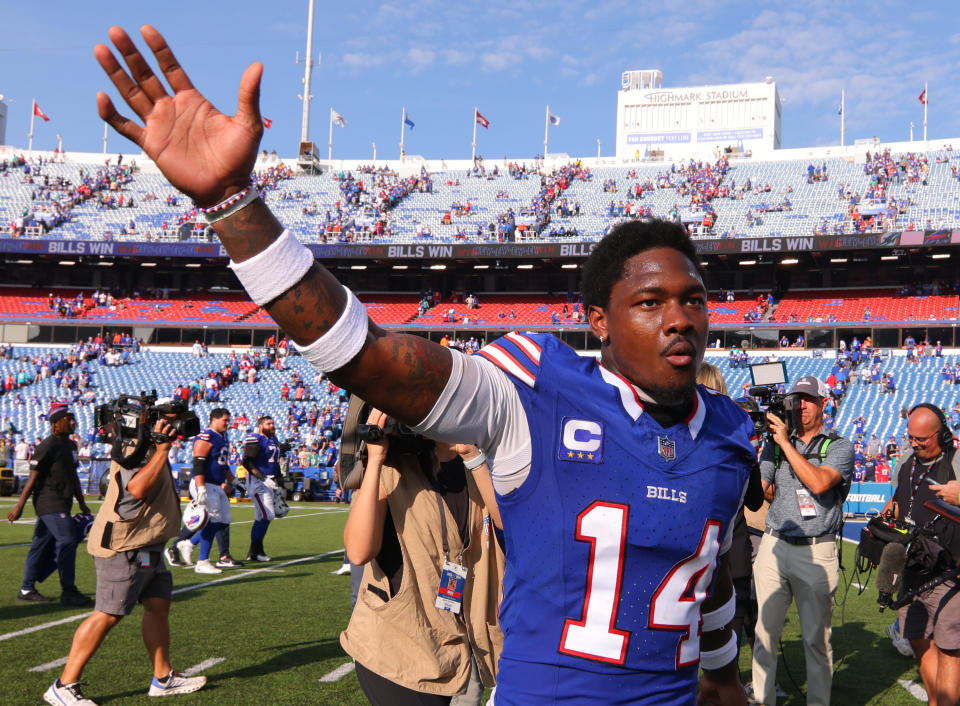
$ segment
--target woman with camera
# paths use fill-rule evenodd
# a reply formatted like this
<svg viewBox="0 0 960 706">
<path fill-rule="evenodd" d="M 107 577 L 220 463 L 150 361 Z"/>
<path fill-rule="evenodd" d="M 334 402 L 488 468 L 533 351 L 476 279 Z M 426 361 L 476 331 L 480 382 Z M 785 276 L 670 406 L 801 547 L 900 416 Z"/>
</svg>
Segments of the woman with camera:
<svg viewBox="0 0 960 706">
<path fill-rule="evenodd" d="M 505 559 L 492 526 L 500 522 L 491 503 L 493 495 L 483 456 L 474 446 L 442 444 L 397 430 L 385 413 L 372 409 L 367 424 L 382 432 L 367 432 L 365 471 L 360 486 L 354 497 L 343 538 L 347 555 L 354 564 L 365 564 L 361 589 L 349 626 L 340 637 L 342 646 L 356 661 L 357 677 L 371 705 L 448 705 L 459 693 L 457 704 L 478 704 L 482 690 L 474 671 L 483 685 L 492 686 L 503 638 L 496 619 Z M 482 494 L 475 477 L 487 486 Z"/>
</svg>

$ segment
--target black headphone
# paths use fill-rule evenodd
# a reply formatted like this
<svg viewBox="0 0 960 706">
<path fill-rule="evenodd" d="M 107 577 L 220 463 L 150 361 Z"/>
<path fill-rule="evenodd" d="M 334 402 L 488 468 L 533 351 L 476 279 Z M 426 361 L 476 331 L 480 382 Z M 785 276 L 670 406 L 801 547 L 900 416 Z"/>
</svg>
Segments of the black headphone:
<svg viewBox="0 0 960 706">
<path fill-rule="evenodd" d="M 938 441 L 942 451 L 946 451 L 952 447 L 954 436 L 950 428 L 947 420 L 942 410 L 938 407 L 929 403 L 920 403 L 909 409 L 909 414 L 920 408 L 927 409 L 935 413 L 941 424 L 941 428 L 938 432 Z"/>
</svg>

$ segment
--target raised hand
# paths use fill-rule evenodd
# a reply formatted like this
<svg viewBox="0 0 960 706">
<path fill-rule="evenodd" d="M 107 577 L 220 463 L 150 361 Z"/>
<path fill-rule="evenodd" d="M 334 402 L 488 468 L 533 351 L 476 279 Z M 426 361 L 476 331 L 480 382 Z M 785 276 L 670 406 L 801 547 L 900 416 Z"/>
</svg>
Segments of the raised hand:
<svg viewBox="0 0 960 706">
<path fill-rule="evenodd" d="M 112 26 L 107 33 L 129 69 L 127 73 L 105 44 L 94 46 L 94 55 L 128 105 L 143 122 L 142 126 L 117 112 L 110 98 L 102 91 L 96 95 L 99 116 L 122 135 L 139 145 L 172 184 L 202 207 L 208 207 L 245 188 L 249 183 L 263 129 L 258 103 L 262 65 L 258 61 L 247 68 L 240 81 L 237 113 L 233 116 L 224 115 L 196 90 L 161 34 L 150 25 L 143 25 L 141 31 L 174 95 L 169 94 L 125 31 L 121 27 Z"/>
</svg>

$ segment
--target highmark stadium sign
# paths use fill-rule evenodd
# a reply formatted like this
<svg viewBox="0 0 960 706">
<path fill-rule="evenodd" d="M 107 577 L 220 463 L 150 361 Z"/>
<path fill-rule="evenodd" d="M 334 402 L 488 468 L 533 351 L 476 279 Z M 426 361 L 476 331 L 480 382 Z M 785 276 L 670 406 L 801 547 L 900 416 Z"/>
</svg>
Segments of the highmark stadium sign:
<svg viewBox="0 0 960 706">
<path fill-rule="evenodd" d="M 596 241 L 575 241 L 571 242 L 473 244 L 425 243 L 392 244 L 382 243 L 335 243 L 306 245 L 317 259 L 405 260 L 463 260 L 525 258 L 549 259 L 586 258 L 596 245 Z M 960 244 L 960 229 L 861 234 L 785 237 L 780 236 L 698 239 L 694 241 L 698 252 L 705 255 L 835 251 L 842 250 L 927 247 Z M 169 243 L 7 238 L 0 240 L 0 253 L 42 256 L 46 255 L 105 258 L 153 258 L 157 257 L 228 260 L 228 253 L 219 243 Z"/>
</svg>

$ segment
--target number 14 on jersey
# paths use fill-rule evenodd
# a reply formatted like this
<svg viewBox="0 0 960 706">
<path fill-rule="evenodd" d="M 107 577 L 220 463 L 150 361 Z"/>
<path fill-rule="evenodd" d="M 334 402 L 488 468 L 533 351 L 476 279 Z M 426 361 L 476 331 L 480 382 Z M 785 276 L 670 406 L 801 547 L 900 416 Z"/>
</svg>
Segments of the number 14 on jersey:
<svg viewBox="0 0 960 706">
<path fill-rule="evenodd" d="M 586 571 L 586 589 L 582 614 L 579 620 L 568 618 L 565 622 L 559 648 L 561 653 L 614 664 L 624 664 L 631 632 L 616 628 L 619 607 L 629 513 L 629 505 L 596 501 L 578 515 L 576 540 L 591 542 L 590 555 Z M 675 667 L 679 668 L 696 664 L 699 658 L 700 606 L 705 598 L 716 569 L 721 523 L 715 520 L 707 520 L 696 552 L 675 565 L 661 581 L 650 602 L 648 625 L 650 629 L 679 631 Z"/>
</svg>

